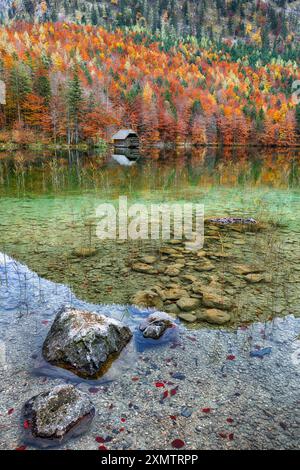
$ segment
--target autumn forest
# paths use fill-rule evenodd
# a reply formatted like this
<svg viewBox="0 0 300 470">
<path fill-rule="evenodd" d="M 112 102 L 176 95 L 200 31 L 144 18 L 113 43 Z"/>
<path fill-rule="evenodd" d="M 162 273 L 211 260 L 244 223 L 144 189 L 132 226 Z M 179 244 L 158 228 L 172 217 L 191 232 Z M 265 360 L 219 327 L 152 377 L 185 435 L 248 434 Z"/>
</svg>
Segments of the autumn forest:
<svg viewBox="0 0 300 470">
<path fill-rule="evenodd" d="M 32 23 L 16 22 L 0 28 L 0 77 L 6 85 L 6 104 L 0 106 L 0 142 L 62 144 L 75 145 L 82 142 L 93 144 L 109 141 L 113 132 L 120 127 L 132 128 L 138 132 L 144 142 L 151 144 L 168 143 L 203 145 L 207 144 L 281 146 L 293 146 L 299 144 L 300 120 L 300 108 L 293 98 L 293 83 L 300 79 L 299 56 L 291 45 L 279 54 L 265 54 L 261 36 L 253 33 L 248 45 L 227 41 L 220 44 L 205 37 L 198 39 L 190 35 L 183 40 L 150 33 L 141 26 L 110 31 L 101 26 L 59 22 Z"/>
</svg>

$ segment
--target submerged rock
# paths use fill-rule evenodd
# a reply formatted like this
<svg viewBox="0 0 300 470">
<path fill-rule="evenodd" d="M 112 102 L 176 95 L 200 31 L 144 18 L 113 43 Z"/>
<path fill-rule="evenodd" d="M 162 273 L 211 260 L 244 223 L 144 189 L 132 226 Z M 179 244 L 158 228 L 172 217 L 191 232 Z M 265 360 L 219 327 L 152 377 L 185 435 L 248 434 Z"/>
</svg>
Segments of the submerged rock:
<svg viewBox="0 0 300 470">
<path fill-rule="evenodd" d="M 263 273 L 265 270 L 262 268 L 256 266 L 240 265 L 236 265 L 233 267 L 233 271 L 237 274 L 247 276 L 245 275 L 252 274 L 256 274 Z"/>
<path fill-rule="evenodd" d="M 166 273 L 164 274 L 171 277 L 175 277 L 179 276 L 180 272 L 183 267 L 183 266 L 179 264 L 174 264 L 176 265 L 171 265 L 167 267 L 164 273 Z"/>
<path fill-rule="evenodd" d="M 23 411 L 24 420 L 26 420 L 26 439 L 31 442 L 35 442 L 42 447 L 46 447 L 55 446 L 63 443 L 71 437 L 75 437 L 80 435 L 87 431 L 95 415 L 95 409 L 93 404 L 88 395 L 71 385 L 59 385 L 48 391 L 43 392 L 27 401 L 24 406 Z"/>
<path fill-rule="evenodd" d="M 187 290 L 186 290 L 180 286 L 175 286 L 177 287 L 172 287 L 164 292 L 165 298 L 167 300 L 178 300 L 182 297 L 187 296 Z"/>
<path fill-rule="evenodd" d="M 130 301 L 132 305 L 135 305 L 140 307 L 151 308 L 155 308 L 159 310 L 163 308 L 163 302 L 161 297 L 159 293 L 153 290 L 147 290 L 145 291 L 139 291 L 132 297 Z"/>
<path fill-rule="evenodd" d="M 211 289 L 207 289 L 203 290 L 203 295 L 202 302 L 204 306 L 209 307 L 213 309 L 226 310 L 231 310 L 232 306 L 232 303 L 230 299 L 215 291 Z"/>
<path fill-rule="evenodd" d="M 43 346 L 43 356 L 51 364 L 71 370 L 81 377 L 92 377 L 101 373 L 101 370 L 112 360 L 114 355 L 118 354 L 130 340 L 132 336 L 130 329 L 118 321 L 105 316 L 76 309 L 70 308 L 66 308 L 58 313 Z"/>
<path fill-rule="evenodd" d="M 139 329 L 143 332 L 143 336 L 146 338 L 159 339 L 165 332 L 169 328 L 173 328 L 174 324 L 171 317 L 163 312 L 157 312 L 152 314 L 140 325 Z"/>
<path fill-rule="evenodd" d="M 198 308 L 200 304 L 200 300 L 196 298 L 184 297 L 177 302 L 177 306 L 182 310 L 186 312 L 194 311 L 194 310 Z"/>
<path fill-rule="evenodd" d="M 200 264 L 197 263 L 195 266 L 195 270 L 199 272 L 211 271 L 215 269 L 215 268 L 214 264 L 207 260 L 204 261 L 204 258 L 202 262 L 202 259 Z"/>
<path fill-rule="evenodd" d="M 267 280 L 267 278 L 262 274 L 247 274 L 245 277 L 245 278 L 248 282 L 253 284 L 262 282 Z"/>
<path fill-rule="evenodd" d="M 224 225 L 233 224 L 243 224 L 247 225 L 252 224 L 257 224 L 257 222 L 255 219 L 251 218 L 242 218 L 224 217 L 226 218 L 221 218 L 209 219 L 209 223 Z"/>
<path fill-rule="evenodd" d="M 152 274 L 150 275 L 158 274 L 158 270 L 149 264 L 141 262 L 137 262 L 132 265 L 132 270 L 140 273 L 147 274 Z"/>
<path fill-rule="evenodd" d="M 183 313 L 178 314 L 178 318 L 179 318 L 184 321 L 188 323 L 193 323 L 197 321 L 197 316 L 191 313 L 185 313 L 181 312 Z"/>
<path fill-rule="evenodd" d="M 227 323 L 230 322 L 231 318 L 230 314 L 224 311 L 216 309 L 207 309 L 203 314 L 203 320 L 213 324 L 222 325 Z"/>
<path fill-rule="evenodd" d="M 154 256 L 147 255 L 145 256 L 140 260 L 144 263 L 150 265 L 154 264 L 157 260 L 158 259 Z"/>
</svg>

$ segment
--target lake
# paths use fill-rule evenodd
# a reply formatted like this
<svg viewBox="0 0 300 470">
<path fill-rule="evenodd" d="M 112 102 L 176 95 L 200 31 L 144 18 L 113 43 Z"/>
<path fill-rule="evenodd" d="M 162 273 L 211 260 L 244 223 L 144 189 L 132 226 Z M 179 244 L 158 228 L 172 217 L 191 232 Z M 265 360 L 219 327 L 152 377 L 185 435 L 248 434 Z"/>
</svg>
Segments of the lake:
<svg viewBox="0 0 300 470">
<path fill-rule="evenodd" d="M 104 436 L 109 448 L 167 449 L 175 438 L 183 439 L 188 449 L 249 448 L 249 434 L 252 448 L 296 448 L 298 444 L 296 412 L 299 382 L 299 345 L 300 321 L 299 292 L 300 252 L 299 245 L 300 223 L 300 150 L 243 148 L 201 149 L 142 150 L 141 154 L 60 152 L 18 152 L 0 154 L 0 286 L 1 440 L 1 447 L 12 449 L 24 444 L 20 411 L 24 401 L 45 387 L 67 381 L 75 384 L 92 395 L 99 412 L 89 433 L 67 444 L 65 448 L 97 448 L 96 436 Z M 46 364 L 41 355 L 41 347 L 57 310 L 67 304 L 107 314 L 136 328 L 149 310 L 131 306 L 133 297 L 146 289 L 161 293 L 160 307 L 174 317 L 177 327 L 176 334 L 157 343 L 146 343 L 137 332 L 133 341 L 105 375 L 94 381 L 80 379 L 71 373 Z M 159 240 L 100 241 L 96 235 L 96 209 L 103 201 L 117 204 L 119 196 L 127 196 L 129 203 L 144 203 L 191 202 L 204 204 L 206 219 L 225 217 L 254 218 L 255 226 L 235 224 L 223 225 L 206 222 L 203 251 L 196 253 L 187 252 L 182 244 Z M 199 300 L 195 284 L 205 285 L 229 304 L 230 320 L 221 325 L 216 321 L 204 319 L 202 309 L 185 316 L 169 294 L 179 291 Z M 165 394 L 154 385 L 158 381 L 164 381 Z M 135 269 L 140 262 L 144 268 Z"/>
</svg>

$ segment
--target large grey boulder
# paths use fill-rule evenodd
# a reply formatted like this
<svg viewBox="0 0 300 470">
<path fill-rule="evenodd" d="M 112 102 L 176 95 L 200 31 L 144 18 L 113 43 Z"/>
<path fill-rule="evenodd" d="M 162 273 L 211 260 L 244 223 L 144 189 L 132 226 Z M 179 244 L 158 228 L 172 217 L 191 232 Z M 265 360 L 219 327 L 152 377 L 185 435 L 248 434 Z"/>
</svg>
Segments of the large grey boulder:
<svg viewBox="0 0 300 470">
<path fill-rule="evenodd" d="M 67 440 L 71 437 L 75 437 L 80 435 L 87 431 L 95 415 L 95 409 L 88 395 L 71 385 L 59 385 L 48 391 L 43 392 L 26 402 L 23 409 L 23 416 L 26 423 L 26 440 L 35 442 L 42 447 L 47 447 L 59 445 Z"/>
<path fill-rule="evenodd" d="M 118 321 L 99 314 L 92 313 L 72 308 L 67 308 L 58 313 L 43 346 L 43 356 L 51 364 L 71 370 L 81 377 L 91 378 L 101 374 L 108 362 L 124 348 L 131 338 L 132 334 L 129 328 Z"/>
</svg>

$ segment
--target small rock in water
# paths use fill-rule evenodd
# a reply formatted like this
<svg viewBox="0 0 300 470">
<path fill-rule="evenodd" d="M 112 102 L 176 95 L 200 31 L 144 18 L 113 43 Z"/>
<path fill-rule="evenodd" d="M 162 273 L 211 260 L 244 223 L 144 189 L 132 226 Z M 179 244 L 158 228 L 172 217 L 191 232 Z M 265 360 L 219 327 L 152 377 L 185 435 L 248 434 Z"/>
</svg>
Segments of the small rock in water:
<svg viewBox="0 0 300 470">
<path fill-rule="evenodd" d="M 188 418 L 192 416 L 193 412 L 193 410 L 189 408 L 183 408 L 181 411 L 181 416 Z"/>
<path fill-rule="evenodd" d="M 165 332 L 169 328 L 173 328 L 174 324 L 171 317 L 164 313 L 158 312 L 150 315 L 140 326 L 140 331 L 142 331 L 145 338 L 159 339 Z"/>
<path fill-rule="evenodd" d="M 81 377 L 92 377 L 100 373 L 103 368 L 113 356 L 113 354 L 118 354 L 130 340 L 132 336 L 130 329 L 118 321 L 99 314 L 93 313 L 72 308 L 66 308 L 58 313 L 54 321 L 43 346 L 43 356 L 51 364 L 71 370 Z"/>
<path fill-rule="evenodd" d="M 171 375 L 173 379 L 181 380 L 185 380 L 186 376 L 183 374 L 179 372 L 174 372 L 176 373 L 172 373 Z"/>
<path fill-rule="evenodd" d="M 80 435 L 87 431 L 95 415 L 95 409 L 88 395 L 71 385 L 59 385 L 48 391 L 43 392 L 27 401 L 24 406 L 23 411 L 24 419 L 30 424 L 26 429 L 26 440 L 42 447 L 47 447 L 56 446 L 63 443 L 71 437 L 75 437 Z"/>
<path fill-rule="evenodd" d="M 265 270 L 259 267 L 244 265 L 235 265 L 233 268 L 234 272 L 237 274 L 243 275 L 256 274 L 263 273 L 264 271 Z"/>
<path fill-rule="evenodd" d="M 265 348 L 253 351 L 250 352 L 250 357 L 255 357 L 262 358 L 267 355 L 271 354 L 272 350 L 272 348 L 270 347 L 266 347 L 268 348 Z"/>
<path fill-rule="evenodd" d="M 132 270 L 140 273 L 149 274 L 151 275 L 158 274 L 158 273 L 157 269 L 156 269 L 149 264 L 140 262 L 139 262 L 132 264 Z"/>
<path fill-rule="evenodd" d="M 142 258 L 142 262 L 150 265 L 155 263 L 157 259 L 155 256 L 145 256 Z"/>
<path fill-rule="evenodd" d="M 205 261 L 207 262 L 202 262 L 199 264 L 195 265 L 195 270 L 199 272 L 205 272 L 214 270 L 215 268 L 214 264 L 209 261 Z"/>
<path fill-rule="evenodd" d="M 207 309 L 203 316 L 203 319 L 210 323 L 215 324 L 222 325 L 229 322 L 231 318 L 230 314 L 224 311 L 216 309 L 209 309 L 208 311 Z"/>
<path fill-rule="evenodd" d="M 195 298 L 183 297 L 177 302 L 177 306 L 182 310 L 188 312 L 192 311 L 199 307 L 200 303 L 200 300 Z"/>
<path fill-rule="evenodd" d="M 248 282 L 253 284 L 263 282 L 261 281 L 266 281 L 266 279 L 264 275 L 262 274 L 249 274 L 245 276 L 245 278 Z"/>
<path fill-rule="evenodd" d="M 177 317 L 187 322 L 188 323 L 192 323 L 196 321 L 197 321 L 197 316 L 193 314 L 189 313 L 180 313 Z"/>
<path fill-rule="evenodd" d="M 231 300 L 227 297 L 217 290 L 211 287 L 203 287 L 202 290 L 203 297 L 202 302 L 204 306 L 209 307 L 213 309 L 224 310 L 231 310 L 232 306 L 233 306 Z"/>
<path fill-rule="evenodd" d="M 134 305 L 141 307 L 150 308 L 155 308 L 159 310 L 163 308 L 163 302 L 159 293 L 154 291 L 155 290 L 148 290 L 144 291 L 138 291 L 130 300 L 131 304 Z"/>
<path fill-rule="evenodd" d="M 225 217 L 227 218 L 223 218 L 209 219 L 210 224 L 211 223 L 223 225 L 234 224 L 257 224 L 257 222 L 255 219 L 251 218 L 239 218 Z"/>
<path fill-rule="evenodd" d="M 180 271 L 182 267 L 182 265 L 172 265 L 165 269 L 165 275 L 172 277 L 177 277 L 180 273 Z"/>
<path fill-rule="evenodd" d="M 188 295 L 187 290 L 184 289 L 179 286 L 175 286 L 177 287 L 173 287 L 163 292 L 166 300 L 179 300 L 179 299 Z"/>
</svg>

